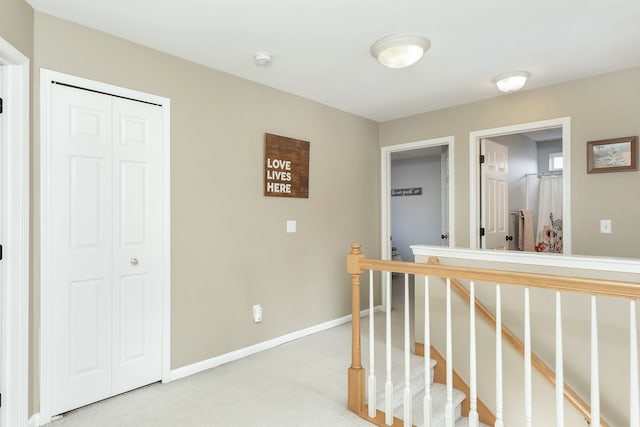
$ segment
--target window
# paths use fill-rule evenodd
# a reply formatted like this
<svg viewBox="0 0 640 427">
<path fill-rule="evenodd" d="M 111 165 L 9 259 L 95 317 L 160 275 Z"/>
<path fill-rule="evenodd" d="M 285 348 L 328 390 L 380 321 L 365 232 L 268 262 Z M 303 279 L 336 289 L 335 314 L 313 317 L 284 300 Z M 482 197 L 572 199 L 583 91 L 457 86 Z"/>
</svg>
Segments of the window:
<svg viewBox="0 0 640 427">
<path fill-rule="evenodd" d="M 563 157 L 562 152 L 557 152 L 559 153 L 550 153 L 549 156 L 549 171 L 559 171 L 563 170 Z"/>
</svg>

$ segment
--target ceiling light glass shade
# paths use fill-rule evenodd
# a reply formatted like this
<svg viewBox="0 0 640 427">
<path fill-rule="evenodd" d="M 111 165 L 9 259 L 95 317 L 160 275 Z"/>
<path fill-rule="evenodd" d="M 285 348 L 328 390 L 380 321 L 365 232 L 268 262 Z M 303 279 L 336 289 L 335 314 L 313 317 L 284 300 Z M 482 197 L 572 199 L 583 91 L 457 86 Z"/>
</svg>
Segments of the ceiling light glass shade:
<svg viewBox="0 0 640 427">
<path fill-rule="evenodd" d="M 371 47 L 370 52 L 381 64 L 394 69 L 407 67 L 414 64 L 421 59 L 424 54 L 430 47 L 430 41 L 423 37 L 406 34 L 397 34 L 382 38 L 374 43 Z"/>
<path fill-rule="evenodd" d="M 528 72 L 521 71 L 512 72 L 503 74 L 495 78 L 494 81 L 498 88 L 501 92 L 510 93 L 514 92 L 522 88 L 525 84 L 529 76 Z"/>
</svg>

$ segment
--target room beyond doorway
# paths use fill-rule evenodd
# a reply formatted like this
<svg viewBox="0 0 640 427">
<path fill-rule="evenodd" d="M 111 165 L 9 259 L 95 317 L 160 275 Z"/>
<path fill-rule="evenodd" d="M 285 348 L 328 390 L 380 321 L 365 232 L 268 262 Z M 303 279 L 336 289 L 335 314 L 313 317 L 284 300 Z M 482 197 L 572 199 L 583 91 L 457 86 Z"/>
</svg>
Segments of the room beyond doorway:
<svg viewBox="0 0 640 427">
<path fill-rule="evenodd" d="M 482 233 L 483 229 L 482 214 L 483 208 L 482 204 L 481 165 L 481 142 L 489 139 L 505 141 L 504 137 L 510 135 L 530 135 L 539 134 L 544 131 L 549 131 L 560 136 L 563 170 L 555 173 L 555 178 L 562 174 L 560 187 L 562 194 L 562 198 L 560 211 L 562 215 L 562 253 L 571 254 L 571 197 L 570 190 L 571 170 L 570 149 L 571 144 L 570 135 L 570 117 L 521 124 L 471 132 L 469 149 L 470 157 L 470 211 L 469 215 L 470 221 L 470 249 L 484 249 Z M 539 167 L 536 173 L 523 173 L 523 183 L 528 181 L 533 186 L 538 185 L 537 180 L 524 178 L 536 178 L 542 174 L 554 174 L 548 169 L 543 171 Z M 521 204 L 523 208 L 530 209 L 536 204 L 534 196 L 530 196 L 528 204 L 525 196 Z M 509 216 L 509 212 L 505 211 L 505 215 Z M 502 222 L 507 223 L 508 218 Z M 550 156 L 554 153 L 546 153 Z"/>
<path fill-rule="evenodd" d="M 440 209 L 436 212 L 431 212 L 432 216 L 437 215 L 440 223 L 440 230 L 436 233 L 431 232 L 431 238 L 424 238 L 429 241 L 415 241 L 407 242 L 407 246 L 414 244 L 441 244 L 444 239 L 449 247 L 455 245 L 453 196 L 454 192 L 453 167 L 454 163 L 454 137 L 440 138 L 413 142 L 386 147 L 382 147 L 381 156 L 381 175 L 382 179 L 381 192 L 381 259 L 392 259 L 392 190 L 396 190 L 396 194 L 405 194 L 396 197 L 408 198 L 415 197 L 415 191 L 425 190 L 426 186 L 405 186 L 401 183 L 411 182 L 404 180 L 398 183 L 401 187 L 393 188 L 392 175 L 392 161 L 402 161 L 406 163 L 415 163 L 415 159 L 427 156 L 432 158 L 431 164 L 437 168 L 430 173 L 437 176 L 440 188 L 439 201 Z M 413 196 L 409 195 L 412 189 L 420 188 L 414 191 Z M 432 160 L 436 154 L 439 161 Z"/>
</svg>

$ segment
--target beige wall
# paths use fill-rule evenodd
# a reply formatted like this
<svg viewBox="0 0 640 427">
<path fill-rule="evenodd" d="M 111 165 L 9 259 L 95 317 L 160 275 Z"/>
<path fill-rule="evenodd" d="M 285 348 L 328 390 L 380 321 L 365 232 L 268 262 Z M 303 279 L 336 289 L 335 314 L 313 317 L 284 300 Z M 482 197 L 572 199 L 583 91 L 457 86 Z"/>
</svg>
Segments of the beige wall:
<svg viewBox="0 0 640 427">
<path fill-rule="evenodd" d="M 34 11 L 24 0 L 0 0 L 0 36 L 26 56 L 32 59 L 33 45 Z"/>
<path fill-rule="evenodd" d="M 451 135 L 455 136 L 455 204 L 456 212 L 455 221 L 457 246 L 469 247 L 469 132 L 474 131 L 567 116 L 571 116 L 571 181 L 573 248 L 574 254 L 640 257 L 640 228 L 636 222 L 640 209 L 640 198 L 636 197 L 640 176 L 640 171 L 587 175 L 586 170 L 586 141 L 628 136 L 640 134 L 640 101 L 634 88 L 640 87 L 640 67 L 563 84 L 501 96 L 486 100 L 387 122 L 380 124 L 380 144 L 384 146 Z M 609 235 L 599 234 L 599 219 L 612 219 L 613 233 Z"/>
<path fill-rule="evenodd" d="M 378 253 L 379 208 L 377 123 L 314 102 L 243 80 L 45 14 L 35 13 L 35 67 L 45 68 L 171 98 L 171 203 L 172 227 L 171 366 L 177 368 L 314 325 L 350 314 L 350 279 L 346 272 L 345 259 L 352 241 L 361 241 L 371 253 Z M 263 198 L 263 148 L 265 131 L 310 141 L 310 178 L 308 199 Z M 38 249 L 39 190 L 33 193 L 35 230 L 33 244 Z M 259 325 L 252 322 L 251 305 L 262 303 L 265 317 Z M 33 322 L 38 323 L 38 262 L 35 258 L 35 282 Z M 297 220 L 297 234 L 284 233 L 287 219 Z M 34 156 L 37 165 L 39 154 L 37 141 Z M 40 132 L 36 116 L 34 134 Z M 37 401 L 37 384 L 32 398 Z M 34 169 L 34 183 L 40 178 Z"/>
</svg>

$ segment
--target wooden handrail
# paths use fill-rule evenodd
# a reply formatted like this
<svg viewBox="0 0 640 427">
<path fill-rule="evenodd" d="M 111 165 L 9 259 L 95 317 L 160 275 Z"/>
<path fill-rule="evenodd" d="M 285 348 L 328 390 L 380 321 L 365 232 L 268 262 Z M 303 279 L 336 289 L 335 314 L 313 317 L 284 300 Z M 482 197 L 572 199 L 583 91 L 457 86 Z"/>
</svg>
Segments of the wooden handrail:
<svg viewBox="0 0 640 427">
<path fill-rule="evenodd" d="M 495 283 L 559 291 L 584 293 L 590 295 L 619 297 L 633 299 L 640 299 L 640 287 L 637 283 L 596 279 L 568 277 L 553 275 L 450 266 L 445 266 L 438 263 L 416 263 L 397 261 L 367 259 L 361 251 L 361 245 L 353 242 L 351 251 L 347 258 L 347 271 L 352 277 L 352 314 L 353 318 L 352 335 L 352 359 L 348 381 L 349 393 L 348 406 L 350 410 L 366 418 L 364 398 L 365 394 L 364 379 L 364 370 L 361 364 L 360 333 L 360 275 L 366 270 L 384 271 L 427 276 L 451 278 L 452 287 L 469 301 L 470 296 L 466 288 L 459 281 L 452 278 L 470 280 L 478 282 Z M 565 397 L 583 416 L 591 424 L 590 408 L 578 395 L 565 384 L 564 389 Z M 531 354 L 532 364 L 548 381 L 555 385 L 555 374 L 537 355 Z M 521 341 L 513 332 L 503 327 L 503 334 L 506 340 L 523 355 L 524 347 Z M 496 321 L 491 312 L 476 300 L 476 306 L 480 314 L 495 327 Z M 601 419 L 601 426 L 610 427 L 608 423 Z"/>
<path fill-rule="evenodd" d="M 564 383 L 564 398 L 584 417 L 588 424 L 591 424 L 591 408 L 573 389 Z M 531 364 L 554 388 L 556 384 L 554 371 L 536 354 L 531 352 Z M 525 351 L 524 344 L 519 337 L 502 323 L 502 336 L 520 355 L 524 357 Z M 496 318 L 490 310 L 475 298 L 475 303 L 476 311 L 483 318 L 495 329 L 496 325 Z M 452 289 L 470 305 L 471 292 L 462 284 L 458 280 L 451 278 Z M 429 265 L 440 265 L 437 257 L 431 257 L 427 260 Z M 601 416 L 600 423 L 601 427 L 611 427 Z"/>
<path fill-rule="evenodd" d="M 363 255 L 354 265 L 360 272 L 367 270 L 387 271 L 438 277 L 453 277 L 481 282 L 515 285 L 526 287 L 562 291 L 583 293 L 591 295 L 618 297 L 633 299 L 640 299 L 640 287 L 637 283 L 629 282 L 598 279 L 569 277 L 535 273 L 529 273 L 475 268 L 414 263 L 399 261 L 366 259 Z"/>
</svg>

